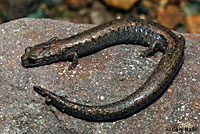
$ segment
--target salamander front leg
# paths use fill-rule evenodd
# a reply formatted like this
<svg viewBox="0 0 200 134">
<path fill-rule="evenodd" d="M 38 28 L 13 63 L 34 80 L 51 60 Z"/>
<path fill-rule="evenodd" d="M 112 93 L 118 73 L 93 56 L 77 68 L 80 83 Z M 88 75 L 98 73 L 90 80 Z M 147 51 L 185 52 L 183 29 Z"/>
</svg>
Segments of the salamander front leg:
<svg viewBox="0 0 200 134">
<path fill-rule="evenodd" d="M 151 45 L 144 51 L 142 53 L 140 56 L 142 56 L 144 59 L 144 57 L 148 57 L 150 55 L 154 53 L 158 50 L 157 46 L 162 43 L 159 42 L 155 42 Z"/>
<path fill-rule="evenodd" d="M 78 57 L 77 52 L 72 52 L 70 53 L 69 53 L 67 57 L 70 57 L 68 58 L 72 59 L 72 63 L 69 67 L 68 70 L 72 70 L 73 69 L 77 66 L 78 62 Z"/>
<path fill-rule="evenodd" d="M 59 38 L 58 37 L 55 37 L 51 38 L 48 42 L 50 43 L 54 41 L 59 40 Z"/>
</svg>

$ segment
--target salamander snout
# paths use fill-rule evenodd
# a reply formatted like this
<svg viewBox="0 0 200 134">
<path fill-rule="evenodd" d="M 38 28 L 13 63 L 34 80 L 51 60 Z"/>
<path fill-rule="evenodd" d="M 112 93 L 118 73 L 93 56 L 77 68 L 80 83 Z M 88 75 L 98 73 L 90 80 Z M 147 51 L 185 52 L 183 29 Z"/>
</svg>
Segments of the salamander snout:
<svg viewBox="0 0 200 134">
<path fill-rule="evenodd" d="M 31 67 L 36 66 L 37 62 L 37 59 L 33 57 L 29 56 L 29 58 L 25 53 L 21 58 L 21 60 L 23 67 Z"/>
</svg>

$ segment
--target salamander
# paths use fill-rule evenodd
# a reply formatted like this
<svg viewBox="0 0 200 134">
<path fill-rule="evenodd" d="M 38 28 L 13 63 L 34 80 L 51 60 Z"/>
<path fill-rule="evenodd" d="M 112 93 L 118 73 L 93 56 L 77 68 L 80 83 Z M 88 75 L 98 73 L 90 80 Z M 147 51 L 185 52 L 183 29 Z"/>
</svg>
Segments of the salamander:
<svg viewBox="0 0 200 134">
<path fill-rule="evenodd" d="M 72 116 L 89 121 L 114 121 L 126 118 L 140 111 L 149 105 L 164 93 L 167 88 L 182 65 L 184 58 L 184 52 L 185 40 L 182 35 L 177 36 L 177 35 L 167 28 L 157 23 L 145 20 L 133 18 L 129 18 L 127 19 L 118 19 L 89 29 L 68 38 L 60 39 L 56 37 L 53 38 L 48 41 L 25 49 L 25 54 L 21 57 L 22 65 L 27 68 L 51 64 L 52 63 L 62 61 L 72 61 L 72 63 L 69 67 L 69 70 L 74 69 L 78 63 L 78 58 L 89 55 L 111 46 L 122 44 L 135 44 L 143 46 L 148 48 L 140 55 L 144 57 L 151 55 L 158 51 L 162 51 L 163 55 L 160 61 L 154 71 L 141 87 L 127 97 L 112 103 L 104 105 L 91 105 L 81 104 L 70 101 L 63 97 L 55 94 L 39 86 L 34 86 L 33 89 L 39 94 L 45 98 L 46 102 L 54 106 L 59 110 Z"/>
</svg>

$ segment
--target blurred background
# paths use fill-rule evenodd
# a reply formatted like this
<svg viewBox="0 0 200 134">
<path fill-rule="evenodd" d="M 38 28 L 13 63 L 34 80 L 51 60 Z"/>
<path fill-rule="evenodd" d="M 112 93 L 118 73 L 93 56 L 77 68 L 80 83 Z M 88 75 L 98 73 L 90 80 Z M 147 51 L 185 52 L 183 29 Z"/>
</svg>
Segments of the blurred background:
<svg viewBox="0 0 200 134">
<path fill-rule="evenodd" d="M 200 33 L 200 0 L 0 0 L 0 24 L 19 18 L 25 17 L 36 18 L 49 18 L 59 20 L 63 20 L 72 22 L 77 23 L 97 24 L 98 25 L 109 21 L 117 18 L 132 17 L 151 20 L 159 23 L 173 30 L 181 32 Z"/>
</svg>

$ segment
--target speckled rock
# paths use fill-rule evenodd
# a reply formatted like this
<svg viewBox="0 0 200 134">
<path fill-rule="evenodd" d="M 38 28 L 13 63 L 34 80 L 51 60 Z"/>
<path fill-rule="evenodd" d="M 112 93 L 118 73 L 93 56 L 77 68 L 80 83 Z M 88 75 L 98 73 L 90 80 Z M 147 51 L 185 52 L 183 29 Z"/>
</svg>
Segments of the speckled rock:
<svg viewBox="0 0 200 134">
<path fill-rule="evenodd" d="M 180 71 L 167 91 L 160 99 L 145 109 L 134 115 L 128 118 L 114 122 L 102 123 L 89 122 L 79 119 L 70 116 L 62 113 L 50 105 L 45 104 L 44 99 L 32 90 L 33 85 L 40 85 L 59 95 L 66 96 L 69 100 L 85 104 L 95 104 L 97 105 L 110 103 L 120 99 L 134 92 L 148 77 L 154 69 L 162 56 L 162 53 L 157 53 L 153 56 L 148 58 L 143 58 L 139 57 L 141 51 L 146 48 L 130 45 L 120 45 L 111 47 L 89 56 L 79 59 L 79 65 L 73 71 L 68 71 L 69 62 L 61 62 L 45 66 L 27 69 L 22 67 L 20 58 L 26 47 L 35 45 L 39 43 L 47 41 L 51 38 L 56 36 L 60 38 L 65 38 L 82 31 L 93 27 L 93 25 L 89 25 L 73 24 L 68 22 L 45 19 L 26 19 L 26 18 L 13 21 L 0 25 L 0 134 L 25 133 L 80 133 L 148 133 L 171 133 L 174 131 L 182 131 L 175 128 L 182 128 L 186 131 L 199 131 L 200 118 L 199 114 L 200 108 L 200 53 L 200 34 L 183 34 L 186 38 L 185 61 Z"/>
</svg>

